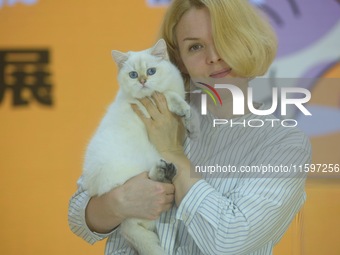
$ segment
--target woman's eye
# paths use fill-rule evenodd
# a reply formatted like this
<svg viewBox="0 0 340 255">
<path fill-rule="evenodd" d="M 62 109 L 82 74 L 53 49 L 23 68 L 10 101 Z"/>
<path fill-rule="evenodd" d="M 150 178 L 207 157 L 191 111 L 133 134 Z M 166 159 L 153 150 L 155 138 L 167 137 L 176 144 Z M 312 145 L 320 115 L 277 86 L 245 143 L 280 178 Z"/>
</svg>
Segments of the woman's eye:
<svg viewBox="0 0 340 255">
<path fill-rule="evenodd" d="M 202 48 L 204 47 L 200 44 L 195 44 L 189 47 L 189 51 L 196 51 L 201 49 Z"/>
<path fill-rule="evenodd" d="M 156 68 L 151 68 L 147 69 L 147 75 L 154 75 L 156 72 Z"/>
<path fill-rule="evenodd" d="M 131 71 L 129 74 L 130 78 L 135 79 L 138 77 L 138 73 L 135 71 Z"/>
</svg>

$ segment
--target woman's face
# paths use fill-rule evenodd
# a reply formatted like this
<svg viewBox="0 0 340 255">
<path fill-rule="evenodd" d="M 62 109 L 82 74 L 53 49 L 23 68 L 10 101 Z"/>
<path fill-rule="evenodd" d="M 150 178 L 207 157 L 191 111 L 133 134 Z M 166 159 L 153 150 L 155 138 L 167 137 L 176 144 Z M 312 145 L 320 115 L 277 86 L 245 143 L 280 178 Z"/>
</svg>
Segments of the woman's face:
<svg viewBox="0 0 340 255">
<path fill-rule="evenodd" d="M 196 8 L 192 8 L 184 14 L 177 25 L 176 30 L 177 41 L 179 48 L 180 56 L 184 66 L 181 71 L 189 74 L 191 78 L 214 78 L 233 77 L 231 68 L 220 57 L 216 51 L 212 35 L 212 29 L 210 17 L 210 14 L 207 8 L 196 9 Z"/>
</svg>

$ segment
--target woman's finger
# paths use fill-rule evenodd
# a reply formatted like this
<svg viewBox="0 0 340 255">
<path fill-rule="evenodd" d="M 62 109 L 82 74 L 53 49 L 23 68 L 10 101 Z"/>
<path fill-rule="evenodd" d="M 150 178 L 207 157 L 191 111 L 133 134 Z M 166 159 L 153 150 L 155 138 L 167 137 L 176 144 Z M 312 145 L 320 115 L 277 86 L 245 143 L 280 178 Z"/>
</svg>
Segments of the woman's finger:
<svg viewBox="0 0 340 255">
<path fill-rule="evenodd" d="M 157 105 L 154 104 L 150 98 L 146 97 L 145 98 L 139 99 L 139 101 L 145 108 L 151 117 L 153 119 L 159 115 L 160 113 L 159 109 L 158 109 Z"/>
<path fill-rule="evenodd" d="M 131 106 L 133 110 L 145 125 L 150 124 L 148 123 L 152 120 L 151 119 L 146 117 L 143 112 L 139 109 L 138 105 L 134 104 L 131 104 Z"/>
<path fill-rule="evenodd" d="M 158 92 L 155 92 L 152 96 L 152 98 L 154 101 L 157 107 L 161 113 L 169 112 L 168 105 L 167 106 L 167 101 L 164 95 Z"/>
<path fill-rule="evenodd" d="M 169 194 L 171 195 L 166 195 L 165 199 L 165 203 L 168 204 L 172 204 L 172 203 L 174 200 L 174 194 Z"/>
</svg>

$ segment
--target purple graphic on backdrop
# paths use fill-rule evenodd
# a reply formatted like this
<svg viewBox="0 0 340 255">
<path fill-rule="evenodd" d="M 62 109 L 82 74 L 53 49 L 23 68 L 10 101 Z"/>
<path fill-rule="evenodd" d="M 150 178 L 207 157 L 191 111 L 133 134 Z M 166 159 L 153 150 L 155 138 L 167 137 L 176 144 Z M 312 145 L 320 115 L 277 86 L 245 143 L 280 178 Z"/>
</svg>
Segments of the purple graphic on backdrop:
<svg viewBox="0 0 340 255">
<path fill-rule="evenodd" d="M 170 4 L 171 0 L 147 0 L 147 4 L 150 6 L 156 7 L 158 6 L 162 6 Z"/>
<path fill-rule="evenodd" d="M 18 3 L 22 4 L 31 5 L 35 4 L 39 1 L 37 0 L 0 0 L 0 8 L 2 8 L 2 7 L 7 5 L 8 6 L 12 6 Z"/>
<path fill-rule="evenodd" d="M 279 1 L 275 0 L 252 0 L 256 5 L 267 14 L 278 36 L 280 43 L 278 53 L 279 58 L 296 52 L 308 46 L 321 38 L 331 30 L 337 24 L 340 19 L 340 4 L 335 0 L 283 0 Z"/>
</svg>

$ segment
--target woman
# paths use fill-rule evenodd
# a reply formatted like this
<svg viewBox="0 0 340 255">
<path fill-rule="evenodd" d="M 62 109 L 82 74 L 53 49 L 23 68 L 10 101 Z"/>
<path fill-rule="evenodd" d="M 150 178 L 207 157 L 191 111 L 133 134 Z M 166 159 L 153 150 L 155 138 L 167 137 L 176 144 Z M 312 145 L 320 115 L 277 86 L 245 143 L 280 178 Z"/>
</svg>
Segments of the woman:
<svg viewBox="0 0 340 255">
<path fill-rule="evenodd" d="M 148 99 L 141 100 L 153 119 L 146 119 L 135 109 L 145 124 L 151 141 L 166 160 L 175 164 L 178 171 L 172 184 L 157 183 L 148 179 L 146 172 L 129 180 L 123 185 L 100 197 L 90 198 L 82 188 L 80 178 L 78 192 L 71 198 L 69 210 L 69 219 L 71 230 L 91 244 L 108 236 L 106 254 L 136 254 L 118 234 L 119 225 L 126 217 L 158 219 L 157 229 L 161 244 L 169 254 L 183 255 L 196 254 L 272 254 L 273 246 L 279 241 L 293 218 L 305 201 L 304 178 L 298 175 L 259 177 L 255 174 L 218 173 L 211 176 L 206 171 L 202 174 L 195 172 L 196 166 L 207 165 L 231 165 L 238 169 L 242 166 L 273 165 L 271 166 L 302 165 L 309 162 L 311 154 L 308 139 L 294 128 L 273 127 L 265 125 L 259 129 L 240 125 L 230 128 L 211 128 L 211 117 L 217 117 L 240 122 L 254 118 L 263 120 L 269 116 L 255 116 L 246 108 L 244 116 L 233 116 L 231 94 L 221 93 L 224 109 L 208 102 L 208 115 L 202 116 L 200 125 L 202 134 L 196 142 L 191 142 L 187 138 L 183 146 L 183 129 L 178 117 L 169 112 L 164 97 L 158 94 L 154 95 L 156 106 Z M 237 79 L 236 84 L 246 96 L 249 78 L 264 74 L 274 57 L 276 50 L 276 41 L 272 31 L 246 0 L 174 0 L 168 10 L 162 26 L 162 37 L 167 41 L 170 58 L 180 69 L 188 85 L 190 79 Z"/>
</svg>

